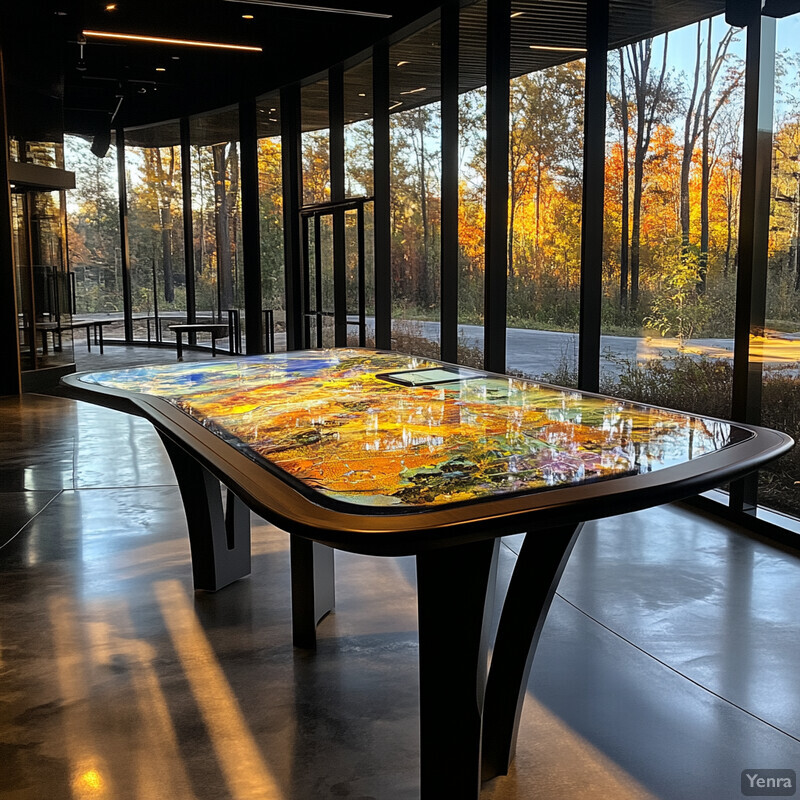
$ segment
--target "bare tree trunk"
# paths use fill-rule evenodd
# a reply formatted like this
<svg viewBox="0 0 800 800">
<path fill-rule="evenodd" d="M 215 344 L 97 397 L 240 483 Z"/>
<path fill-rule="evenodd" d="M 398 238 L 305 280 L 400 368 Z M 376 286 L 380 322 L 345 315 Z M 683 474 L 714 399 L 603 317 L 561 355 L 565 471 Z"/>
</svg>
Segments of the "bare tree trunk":
<svg viewBox="0 0 800 800">
<path fill-rule="evenodd" d="M 689 187 L 691 167 L 694 148 L 698 135 L 699 120 L 696 106 L 701 60 L 701 23 L 697 22 L 697 29 L 694 74 L 692 92 L 687 109 L 684 127 L 683 149 L 681 162 L 680 183 L 680 214 L 681 236 L 681 251 L 684 258 L 688 255 L 690 240 L 690 214 Z M 706 91 L 701 97 L 701 101 L 708 96 L 708 80 L 706 81 Z"/>
<path fill-rule="evenodd" d="M 795 176 L 798 180 L 796 199 L 797 205 L 797 210 L 794 221 L 793 242 L 793 257 L 791 261 L 791 266 L 795 274 L 795 291 L 800 293 L 800 173 L 795 173 Z"/>
<path fill-rule="evenodd" d="M 162 256 L 162 265 L 164 281 L 164 299 L 168 302 L 174 302 L 174 283 L 172 249 L 171 178 L 174 173 L 172 165 L 170 167 L 170 181 L 166 177 L 160 148 L 155 148 L 155 159 L 159 213 L 159 220 Z M 171 153 L 172 162 L 174 165 L 174 149 Z"/>
<path fill-rule="evenodd" d="M 420 203 L 420 207 L 423 231 L 423 257 L 422 272 L 420 284 L 417 288 L 417 295 L 426 307 L 431 301 L 430 293 L 429 268 L 429 253 L 430 249 L 429 242 L 430 235 L 427 196 L 427 187 L 425 163 L 425 144 L 424 133 L 425 125 L 421 110 L 418 109 L 417 114 L 418 129 L 420 134 L 419 169 Z"/>
<path fill-rule="evenodd" d="M 222 311 L 231 307 L 233 298 L 232 287 L 232 259 L 230 235 L 230 208 L 228 191 L 226 186 L 227 180 L 228 163 L 226 151 L 228 145 L 220 144 L 212 146 L 214 178 L 216 250 L 217 258 L 218 302 L 218 319 L 221 319 Z"/>
<path fill-rule="evenodd" d="M 665 34 L 663 56 L 660 74 L 647 108 L 647 93 L 652 52 L 652 38 L 628 47 L 629 63 L 633 75 L 637 109 L 637 128 L 634 152 L 634 185 L 632 219 L 630 275 L 630 306 L 634 309 L 638 306 L 639 296 L 639 284 L 642 204 L 644 169 L 644 164 L 649 148 L 656 117 L 656 111 L 661 100 L 667 64 L 668 34 Z"/>
<path fill-rule="evenodd" d="M 707 30 L 706 67 L 706 85 L 703 98 L 702 155 L 701 193 L 701 206 L 700 213 L 701 223 L 700 252 L 698 270 L 699 283 L 697 288 L 699 294 L 705 293 L 707 286 L 708 252 L 709 248 L 709 190 L 710 168 L 709 158 L 710 112 L 710 96 L 712 84 L 711 45 L 712 22 L 709 18 Z"/>
<path fill-rule="evenodd" d="M 629 135 L 628 104 L 623 54 L 623 50 L 619 49 L 621 94 L 620 98 L 621 108 L 623 164 L 622 183 L 622 191 L 620 259 L 620 307 L 622 311 L 626 311 L 628 306 L 629 259 L 629 219 L 630 183 L 629 164 Z"/>
</svg>

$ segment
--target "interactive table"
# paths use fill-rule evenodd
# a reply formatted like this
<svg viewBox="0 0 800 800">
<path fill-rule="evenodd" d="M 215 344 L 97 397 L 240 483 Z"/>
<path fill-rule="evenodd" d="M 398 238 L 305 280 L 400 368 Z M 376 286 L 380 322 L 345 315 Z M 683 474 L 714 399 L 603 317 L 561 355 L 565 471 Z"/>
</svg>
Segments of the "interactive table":
<svg viewBox="0 0 800 800">
<path fill-rule="evenodd" d="M 187 514 L 195 588 L 216 590 L 250 572 L 249 508 L 291 534 L 293 637 L 298 646 L 314 647 L 316 622 L 333 606 L 333 548 L 374 555 L 416 555 L 418 591 L 422 796 L 426 800 L 478 798 L 480 781 L 508 771 L 534 652 L 551 600 L 583 521 L 644 508 L 695 494 L 751 471 L 790 448 L 791 438 L 775 431 L 646 406 L 400 354 L 360 349 L 319 350 L 78 374 L 61 379 L 77 397 L 145 417 L 156 426 L 174 466 Z M 499 536 L 527 531 L 503 607 L 488 676 L 486 658 Z M 220 496 L 220 482 L 227 487 L 225 511 Z"/>
</svg>

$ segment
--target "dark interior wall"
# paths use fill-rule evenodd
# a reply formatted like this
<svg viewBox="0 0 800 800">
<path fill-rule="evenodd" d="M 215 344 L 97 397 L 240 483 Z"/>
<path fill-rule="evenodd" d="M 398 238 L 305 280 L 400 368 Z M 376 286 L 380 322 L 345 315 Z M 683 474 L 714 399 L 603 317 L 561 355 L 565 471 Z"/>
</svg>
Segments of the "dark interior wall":
<svg viewBox="0 0 800 800">
<path fill-rule="evenodd" d="M 9 136 L 24 141 L 62 143 L 64 130 L 64 99 L 63 48 L 57 43 L 57 37 L 46 37 L 47 46 L 38 45 L 25 35 L 21 35 L 10 26 L 3 26 L 4 34 L 2 43 L 5 63 L 7 113 Z M 46 20 L 42 23 L 45 28 L 49 25 Z"/>
</svg>

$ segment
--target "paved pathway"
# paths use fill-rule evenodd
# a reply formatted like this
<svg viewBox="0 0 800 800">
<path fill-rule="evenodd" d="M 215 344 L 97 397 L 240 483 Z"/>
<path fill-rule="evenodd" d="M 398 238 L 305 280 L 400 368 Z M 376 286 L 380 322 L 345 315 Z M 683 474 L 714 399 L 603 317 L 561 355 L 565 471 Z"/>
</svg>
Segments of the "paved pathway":
<svg viewBox="0 0 800 800">
<path fill-rule="evenodd" d="M 507 367 L 532 376 L 555 372 L 562 363 L 575 370 L 577 363 L 578 333 L 509 328 L 507 332 Z M 622 370 L 608 355 L 629 361 L 636 360 L 641 362 L 654 358 L 672 358 L 680 352 L 678 340 L 673 338 L 653 338 L 621 336 L 601 336 L 601 371 L 617 375 Z M 800 333 L 772 335 L 758 343 L 755 349 L 768 367 L 785 370 L 794 375 L 800 375 Z M 697 357 L 701 355 L 729 360 L 733 359 L 733 340 L 722 338 L 688 339 L 684 344 L 683 353 Z M 459 332 L 462 340 L 469 345 L 483 350 L 484 327 L 477 325 L 459 325 Z M 407 321 L 408 330 L 435 341 L 440 339 L 439 322 L 423 321 Z M 285 349 L 285 333 L 276 335 L 277 350 Z M 374 318 L 367 318 L 367 325 L 374 329 Z M 86 314 L 86 318 L 103 316 Z"/>
<path fill-rule="evenodd" d="M 578 333 L 509 328 L 507 332 L 507 366 L 533 376 L 553 372 L 564 362 L 573 368 L 577 366 L 578 348 Z M 611 354 L 629 361 L 635 360 L 644 361 L 658 357 L 662 358 L 678 355 L 680 346 L 676 339 L 653 339 L 641 337 L 611 336 L 601 336 L 601 354 Z M 712 357 L 733 358 L 733 339 L 698 339 L 685 342 L 684 352 L 694 356 L 703 353 Z M 483 349 L 483 327 L 475 325 L 459 325 L 459 332 L 464 341 L 469 345 Z M 439 324 L 432 322 L 418 322 L 422 335 L 439 340 Z M 603 358 L 601 365 L 602 371 L 617 372 L 621 369 L 607 358 Z"/>
</svg>

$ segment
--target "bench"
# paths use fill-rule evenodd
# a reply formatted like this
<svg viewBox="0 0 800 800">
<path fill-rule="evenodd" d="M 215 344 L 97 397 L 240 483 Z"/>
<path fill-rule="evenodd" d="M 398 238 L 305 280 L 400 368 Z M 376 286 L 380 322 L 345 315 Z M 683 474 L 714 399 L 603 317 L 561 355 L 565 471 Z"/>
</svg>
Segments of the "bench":
<svg viewBox="0 0 800 800">
<path fill-rule="evenodd" d="M 170 325 L 168 329 L 175 333 L 176 339 L 177 361 L 183 361 L 183 333 L 190 333 L 207 332 L 211 334 L 212 349 L 212 356 L 215 357 L 216 353 L 216 338 L 226 336 L 229 331 L 229 326 L 225 323 L 185 323 L 181 324 Z M 234 341 L 229 342 L 229 350 L 230 354 L 234 354 Z"/>
<path fill-rule="evenodd" d="M 87 340 L 87 350 L 91 353 L 92 339 L 92 331 L 94 335 L 94 341 L 99 347 L 100 354 L 104 354 L 104 346 L 103 327 L 117 321 L 112 319 L 92 320 L 72 320 L 68 322 L 47 321 L 36 323 L 36 330 L 40 333 L 42 341 L 42 350 L 45 355 L 48 351 L 47 335 L 53 335 L 53 349 L 57 352 L 62 351 L 62 335 L 64 331 L 72 331 L 82 328 L 86 330 Z"/>
<path fill-rule="evenodd" d="M 104 326 L 114 323 L 116 320 L 109 319 L 87 320 L 73 320 L 67 323 L 62 323 L 58 326 L 60 331 L 68 330 L 72 331 L 83 328 L 86 330 L 87 340 L 87 350 L 91 353 L 92 337 L 93 330 L 95 343 L 99 346 L 100 355 L 104 353 L 104 341 L 103 330 Z"/>
</svg>

